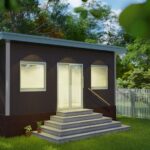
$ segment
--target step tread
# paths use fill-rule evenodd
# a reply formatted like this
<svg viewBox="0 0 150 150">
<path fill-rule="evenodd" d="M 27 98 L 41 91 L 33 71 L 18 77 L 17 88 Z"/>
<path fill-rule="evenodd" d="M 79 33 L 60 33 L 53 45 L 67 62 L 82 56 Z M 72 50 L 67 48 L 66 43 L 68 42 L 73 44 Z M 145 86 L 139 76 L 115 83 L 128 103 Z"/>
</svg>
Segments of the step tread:
<svg viewBox="0 0 150 150">
<path fill-rule="evenodd" d="M 81 112 L 88 111 L 92 111 L 92 109 L 74 109 L 70 110 L 62 110 L 57 112 L 60 113 L 58 112 L 63 113 L 69 113 L 72 112 L 70 113 L 75 112 Z"/>
<path fill-rule="evenodd" d="M 110 125 L 119 124 L 121 125 L 120 121 L 112 121 L 112 122 L 100 124 L 86 126 L 71 128 L 67 129 L 63 129 L 63 130 L 51 127 L 43 125 L 41 128 L 43 129 L 52 130 L 58 132 L 63 132 L 72 131 L 80 129 L 80 130 L 83 129 L 95 127 L 102 126 Z"/>
<path fill-rule="evenodd" d="M 58 115 L 51 116 L 51 118 L 56 117 L 54 118 L 67 119 L 76 118 L 81 117 L 85 117 L 91 115 L 89 116 L 99 115 L 103 115 L 100 113 L 93 113 L 89 114 L 80 115 L 72 116 L 56 116 Z"/>
<path fill-rule="evenodd" d="M 92 122 L 102 120 L 110 119 L 110 121 L 113 120 L 109 117 L 104 117 L 96 119 L 83 120 L 79 121 L 67 122 L 59 122 L 51 120 L 44 121 L 48 123 L 52 123 L 60 125 L 68 125 L 75 124 L 89 122 L 90 122 L 94 121 Z"/>
<path fill-rule="evenodd" d="M 93 110 L 91 109 L 73 109 L 69 110 L 61 110 L 56 113 L 57 116 L 73 116 L 87 114 L 92 114 L 93 112 Z"/>
<path fill-rule="evenodd" d="M 83 133 L 72 135 L 60 137 L 49 134 L 44 132 L 40 133 L 38 133 L 35 131 L 33 131 L 34 134 L 38 136 L 39 134 L 40 138 L 42 136 L 48 138 L 55 140 L 57 140 L 54 142 L 60 141 L 60 143 L 62 139 L 62 141 L 64 140 L 68 140 L 70 139 L 83 137 L 84 139 L 84 136 L 87 136 L 101 134 L 105 133 L 109 132 L 108 133 L 113 131 L 117 131 L 115 132 L 122 130 L 127 130 L 131 127 L 126 125 L 121 125 L 120 127 L 116 127 L 107 129 L 92 131 L 84 133 Z"/>
</svg>

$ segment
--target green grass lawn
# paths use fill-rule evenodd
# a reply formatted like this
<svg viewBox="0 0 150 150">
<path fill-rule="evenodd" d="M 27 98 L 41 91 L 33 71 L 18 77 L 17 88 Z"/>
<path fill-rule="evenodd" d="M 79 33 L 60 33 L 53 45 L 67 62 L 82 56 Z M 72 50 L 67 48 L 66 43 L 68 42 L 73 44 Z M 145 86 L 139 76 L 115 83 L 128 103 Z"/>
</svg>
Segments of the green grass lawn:
<svg viewBox="0 0 150 150">
<path fill-rule="evenodd" d="M 70 143 L 58 144 L 54 144 L 38 138 L 34 136 L 29 137 L 20 136 L 22 137 L 8 138 L 0 138 L 0 150 L 149 150 L 150 148 L 150 120 L 138 119 L 133 119 L 129 118 L 119 117 L 119 120 L 123 123 L 131 126 L 131 129 L 128 131 L 116 133 L 93 137 L 86 139 L 78 141 L 68 142 Z"/>
</svg>

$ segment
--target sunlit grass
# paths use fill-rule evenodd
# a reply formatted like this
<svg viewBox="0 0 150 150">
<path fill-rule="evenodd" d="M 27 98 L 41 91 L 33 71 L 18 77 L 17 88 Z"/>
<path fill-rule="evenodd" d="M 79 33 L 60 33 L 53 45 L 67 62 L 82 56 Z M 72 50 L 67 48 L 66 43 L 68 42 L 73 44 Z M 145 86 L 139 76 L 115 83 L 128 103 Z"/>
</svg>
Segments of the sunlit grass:
<svg viewBox="0 0 150 150">
<path fill-rule="evenodd" d="M 0 150 L 148 150 L 150 147 L 150 120 L 138 119 L 134 119 L 122 117 L 119 117 L 119 120 L 123 123 L 131 126 L 131 129 L 128 131 L 116 133 L 109 134 L 101 136 L 94 137 L 78 141 L 71 142 L 62 144 L 55 144 L 41 139 L 34 136 L 28 137 L 20 136 L 22 137 L 8 138 L 0 138 Z"/>
</svg>

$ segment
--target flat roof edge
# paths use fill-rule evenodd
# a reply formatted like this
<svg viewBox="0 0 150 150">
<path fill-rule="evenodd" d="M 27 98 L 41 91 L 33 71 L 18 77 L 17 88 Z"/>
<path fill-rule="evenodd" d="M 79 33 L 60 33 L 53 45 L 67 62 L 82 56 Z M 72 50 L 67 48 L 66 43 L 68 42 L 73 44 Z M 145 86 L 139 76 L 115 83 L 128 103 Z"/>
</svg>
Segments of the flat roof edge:
<svg viewBox="0 0 150 150">
<path fill-rule="evenodd" d="M 87 43 L 76 41 L 60 39 L 51 38 L 47 37 L 32 35 L 22 34 L 18 33 L 4 32 L 0 32 L 0 37 L 1 41 L 2 39 L 6 40 L 15 41 L 25 42 L 34 43 L 43 44 L 54 45 L 68 47 L 81 48 L 90 50 L 107 51 L 119 53 L 124 53 L 127 51 L 125 50 L 127 49 L 116 46 L 103 45 L 97 44 L 93 44 Z"/>
</svg>

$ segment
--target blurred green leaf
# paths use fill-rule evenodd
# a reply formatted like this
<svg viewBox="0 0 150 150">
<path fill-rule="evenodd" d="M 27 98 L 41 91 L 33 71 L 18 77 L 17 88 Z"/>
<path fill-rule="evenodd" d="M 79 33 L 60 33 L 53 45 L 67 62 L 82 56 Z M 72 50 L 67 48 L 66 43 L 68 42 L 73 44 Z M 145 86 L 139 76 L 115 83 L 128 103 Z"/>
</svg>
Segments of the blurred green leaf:
<svg viewBox="0 0 150 150">
<path fill-rule="evenodd" d="M 87 2 L 89 0 L 82 0 L 82 2 Z"/>
<path fill-rule="evenodd" d="M 18 7 L 18 3 L 17 0 L 9 0 L 9 7 L 10 5 L 9 9 L 13 9 L 14 10 L 18 9 L 19 5 Z"/>
<path fill-rule="evenodd" d="M 95 10 L 97 9 L 91 9 L 90 12 L 96 19 L 98 19 L 102 17 L 102 11 L 99 9 Z"/>
<path fill-rule="evenodd" d="M 100 6 L 97 8 L 90 9 L 90 11 L 91 15 L 92 15 L 97 19 L 102 19 L 108 16 L 109 13 L 110 15 L 110 8 L 109 7 L 104 5 L 105 6 Z"/>
<path fill-rule="evenodd" d="M 80 14 L 80 16 L 82 19 L 86 19 L 88 15 L 88 11 L 83 7 L 76 7 L 74 10 L 75 12 Z"/>
<path fill-rule="evenodd" d="M 0 10 L 4 10 L 4 0 L 1 0 L 0 3 Z"/>
<path fill-rule="evenodd" d="M 130 34 L 136 37 L 139 37 L 150 38 L 150 1 L 148 0 L 147 2 L 140 4 L 133 4 L 129 6 L 120 14 L 119 19 L 120 25 Z"/>
<path fill-rule="evenodd" d="M 86 11 L 86 9 L 85 8 L 81 6 L 82 7 L 77 7 L 73 10 L 77 13 L 80 13 L 84 11 Z"/>
<path fill-rule="evenodd" d="M 17 0 L 1 0 L 0 3 L 0 11 L 9 10 L 15 10 L 13 11 L 18 10 L 19 7 L 18 4 Z"/>
</svg>

